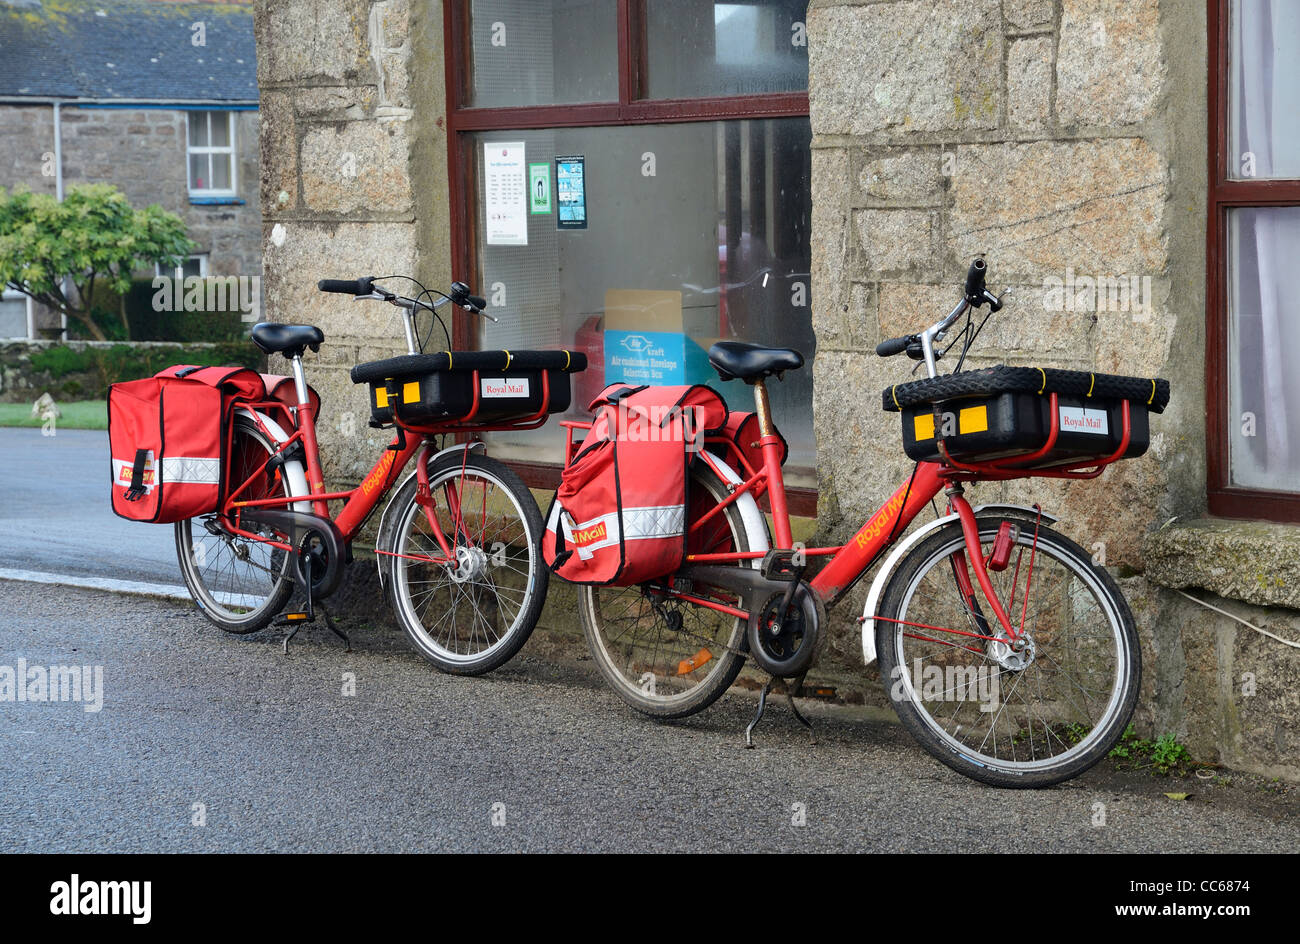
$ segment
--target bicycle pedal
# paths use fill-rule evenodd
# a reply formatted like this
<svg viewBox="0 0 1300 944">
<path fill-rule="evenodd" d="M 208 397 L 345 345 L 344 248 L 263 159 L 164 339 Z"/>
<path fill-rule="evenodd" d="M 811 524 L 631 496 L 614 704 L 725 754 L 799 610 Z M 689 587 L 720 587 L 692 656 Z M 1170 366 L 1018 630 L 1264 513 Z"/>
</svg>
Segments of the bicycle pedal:
<svg viewBox="0 0 1300 944">
<path fill-rule="evenodd" d="M 315 621 L 314 616 L 306 612 L 297 612 L 293 613 L 286 613 L 277 621 L 277 625 L 287 625 L 303 623 L 310 623 Z"/>
</svg>

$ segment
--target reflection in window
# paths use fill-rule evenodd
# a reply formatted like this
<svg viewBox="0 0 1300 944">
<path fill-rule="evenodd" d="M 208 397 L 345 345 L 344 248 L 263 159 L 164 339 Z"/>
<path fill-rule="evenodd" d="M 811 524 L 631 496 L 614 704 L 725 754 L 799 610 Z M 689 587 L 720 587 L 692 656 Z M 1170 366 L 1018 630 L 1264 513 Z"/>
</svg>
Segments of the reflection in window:
<svg viewBox="0 0 1300 944">
<path fill-rule="evenodd" d="M 669 375 L 647 378 L 658 383 L 707 382 L 724 392 L 734 409 L 753 410 L 751 389 L 738 381 L 721 384 L 703 354 L 716 339 L 733 338 L 796 348 L 811 362 L 814 346 L 809 303 L 809 121 L 804 118 L 479 133 L 472 163 L 477 184 L 479 279 L 501 322 L 484 325 L 483 347 L 567 347 L 586 351 L 593 366 L 575 379 L 574 412 L 579 414 L 606 383 L 619 379 L 642 355 L 642 345 L 664 346 Z M 484 240 L 483 147 L 523 141 L 526 164 L 546 163 L 554 180 L 556 157 L 584 157 L 587 229 L 559 229 L 554 212 L 527 216 L 527 246 L 489 245 Z M 792 484 L 811 483 L 814 448 L 811 417 L 811 371 L 805 368 L 770 386 L 778 422 L 791 445 Z M 553 423 L 538 431 L 498 435 L 493 449 L 508 458 L 560 461 L 561 433 Z M 653 174 L 647 172 L 646 154 L 653 154 Z"/>
<path fill-rule="evenodd" d="M 808 64 L 805 26 L 806 0 L 768 0 L 740 3 L 715 3 L 710 0 L 646 0 L 647 99 L 667 99 L 722 96 L 808 90 Z"/>
<path fill-rule="evenodd" d="M 466 104 L 476 107 L 505 107 L 618 101 L 617 0 L 473 0 L 470 19 L 472 70 Z"/>
</svg>

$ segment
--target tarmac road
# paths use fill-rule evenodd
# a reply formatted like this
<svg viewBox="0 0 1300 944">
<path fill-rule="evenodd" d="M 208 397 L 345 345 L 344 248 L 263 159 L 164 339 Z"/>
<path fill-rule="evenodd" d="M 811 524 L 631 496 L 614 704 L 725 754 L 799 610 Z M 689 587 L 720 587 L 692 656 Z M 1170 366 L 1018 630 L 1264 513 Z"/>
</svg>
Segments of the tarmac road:
<svg viewBox="0 0 1300 944">
<path fill-rule="evenodd" d="M 102 665 L 102 711 L 88 712 L 78 702 L 0 702 L 0 835 L 9 851 L 712 851 L 793 850 L 976 852 L 981 851 L 1294 851 L 1300 844 L 1296 803 L 1259 805 L 1208 786 L 1189 801 L 1169 801 L 1161 791 L 1190 789 L 1136 774 L 1118 778 L 1098 769 L 1064 786 L 1044 791 L 998 791 L 941 768 L 910 741 L 900 725 L 844 709 L 810 706 L 819 737 L 814 745 L 778 700 L 757 732 L 758 749 L 745 750 L 742 733 L 755 701 L 737 693 L 685 723 L 659 724 L 636 715 L 600 686 L 588 663 L 556 664 L 523 654 L 490 676 L 470 680 L 436 673 L 391 632 L 352 622 L 353 653 L 316 626 L 306 627 L 284 656 L 276 628 L 248 637 L 227 636 L 178 601 L 0 580 L 0 665 Z"/>
</svg>

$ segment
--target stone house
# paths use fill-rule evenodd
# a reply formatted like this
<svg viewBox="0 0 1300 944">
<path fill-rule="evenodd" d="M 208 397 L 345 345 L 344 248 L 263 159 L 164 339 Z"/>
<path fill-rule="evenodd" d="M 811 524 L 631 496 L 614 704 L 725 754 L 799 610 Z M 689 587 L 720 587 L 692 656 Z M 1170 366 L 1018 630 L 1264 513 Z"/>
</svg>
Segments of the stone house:
<svg viewBox="0 0 1300 944">
<path fill-rule="evenodd" d="M 197 248 L 175 275 L 261 276 L 261 227 L 258 180 L 259 129 L 255 47 L 250 6 L 145 2 L 41 2 L 37 0 L 0 0 L 0 186 L 56 194 L 61 198 L 66 187 L 82 183 L 114 183 L 137 208 L 156 203 L 182 217 Z M 0 338 L 36 338 L 59 334 L 58 317 L 10 289 L 0 302 Z"/>
<path fill-rule="evenodd" d="M 896 416 L 881 411 L 881 390 L 905 377 L 906 365 L 873 356 L 879 340 L 922 328 L 951 308 L 970 257 L 985 254 L 994 290 L 1013 288 L 1012 305 L 989 321 L 972 362 L 1056 366 L 1169 378 L 1173 403 L 1154 423 L 1151 451 L 1089 483 L 1031 482 L 976 487 L 980 500 L 1038 501 L 1121 579 L 1144 639 L 1143 730 L 1182 736 L 1197 755 L 1270 775 L 1300 777 L 1300 653 L 1280 640 L 1300 640 L 1300 386 L 1285 356 L 1300 338 L 1300 307 L 1282 282 L 1288 250 L 1300 243 L 1300 141 L 1296 135 L 1300 18 L 1285 0 L 773 0 L 736 4 L 683 0 L 271 0 L 257 4 L 267 305 L 271 317 L 317 322 L 329 340 L 310 370 L 326 396 L 331 478 L 353 483 L 380 442 L 364 430 L 365 396 L 347 381 L 348 366 L 400 348 L 400 328 L 387 312 L 315 293 L 317 278 L 400 272 L 441 287 L 460 277 L 490 298 L 501 324 L 455 321 L 455 345 L 583 346 L 603 366 L 618 312 L 653 291 L 656 328 L 702 346 L 729 335 L 800 347 L 811 366 L 777 389 L 776 410 L 790 439 L 794 504 L 825 540 L 844 541 L 908 474 Z M 536 212 L 503 215 L 489 157 L 498 155 L 550 181 L 579 180 L 580 227 L 540 193 Z M 557 480 L 558 430 L 493 441 L 535 487 Z M 862 589 L 836 615 L 826 664 L 854 667 Z"/>
</svg>

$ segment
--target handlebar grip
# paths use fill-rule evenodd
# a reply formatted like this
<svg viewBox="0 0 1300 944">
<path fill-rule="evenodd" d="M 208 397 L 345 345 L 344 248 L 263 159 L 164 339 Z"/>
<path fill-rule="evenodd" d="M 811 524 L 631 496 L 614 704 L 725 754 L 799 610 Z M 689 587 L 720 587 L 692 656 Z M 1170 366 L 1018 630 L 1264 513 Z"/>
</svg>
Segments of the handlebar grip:
<svg viewBox="0 0 1300 944">
<path fill-rule="evenodd" d="M 366 277 L 361 279 L 351 280 L 323 279 L 318 281 L 317 286 L 318 290 L 324 292 L 357 295 L 370 295 L 373 289 L 373 277 Z"/>
<path fill-rule="evenodd" d="M 887 357 L 896 355 L 905 351 L 909 343 L 913 340 L 913 336 L 901 336 L 884 341 L 879 344 L 876 349 L 877 356 Z"/>
<path fill-rule="evenodd" d="M 977 306 L 984 301 L 985 287 L 985 281 L 987 266 L 984 260 L 977 257 L 971 264 L 967 276 L 965 286 L 965 294 L 968 301 Z"/>
<path fill-rule="evenodd" d="M 488 306 L 485 298 L 473 295 L 468 295 L 465 300 L 471 305 L 477 309 L 482 310 Z"/>
</svg>

